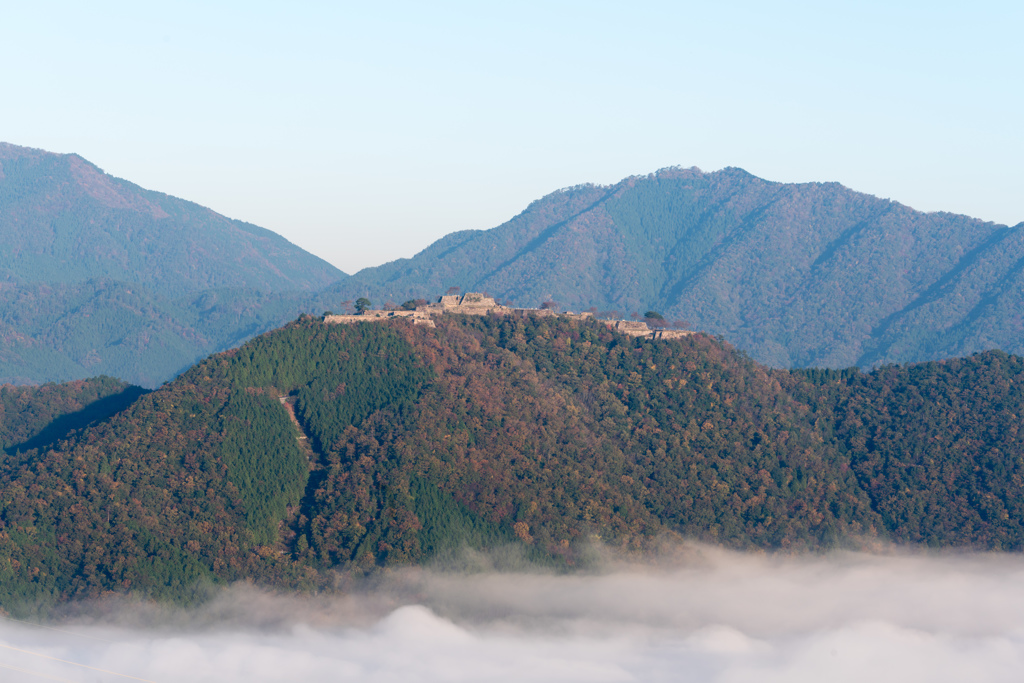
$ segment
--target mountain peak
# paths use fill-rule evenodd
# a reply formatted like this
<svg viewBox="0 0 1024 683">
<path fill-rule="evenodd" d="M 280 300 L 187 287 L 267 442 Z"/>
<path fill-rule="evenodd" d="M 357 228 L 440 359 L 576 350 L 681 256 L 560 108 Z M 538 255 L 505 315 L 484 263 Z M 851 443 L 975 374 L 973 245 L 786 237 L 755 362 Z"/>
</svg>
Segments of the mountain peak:
<svg viewBox="0 0 1024 683">
<path fill-rule="evenodd" d="M 151 386 L 166 380 L 198 358 L 236 344 L 305 310 L 313 293 L 347 275 L 269 230 L 228 218 L 200 205 L 139 187 L 109 174 L 77 154 L 59 154 L 0 142 L 0 281 L 6 285 L 0 304 L 0 381 L 37 382 L 77 378 L 103 373 Z"/>
<path fill-rule="evenodd" d="M 668 167 L 647 175 L 632 176 L 610 186 L 577 186 L 574 191 L 546 197 L 503 225 L 428 249 L 397 267 L 389 264 L 357 273 L 350 284 L 398 302 L 452 286 L 485 291 L 517 305 L 532 306 L 550 298 L 573 310 L 657 311 L 729 339 L 761 362 L 780 367 L 869 365 L 937 359 L 996 347 L 1023 353 L 1020 315 L 1024 240 L 1018 231 L 957 214 L 919 212 L 893 201 L 854 191 L 836 183 L 780 183 L 762 179 L 736 166 L 708 173 L 696 168 Z"/>
<path fill-rule="evenodd" d="M 241 221 L 233 220 L 196 204 L 142 188 L 108 174 L 78 154 L 58 154 L 0 142 L 0 243 L 4 244 L 5 257 L 0 257 L 0 274 L 25 280 L 73 283 L 101 277 L 143 285 L 160 294 L 175 296 L 217 287 L 241 287 L 263 291 L 315 290 L 346 276 L 341 271 L 276 234 Z"/>
</svg>

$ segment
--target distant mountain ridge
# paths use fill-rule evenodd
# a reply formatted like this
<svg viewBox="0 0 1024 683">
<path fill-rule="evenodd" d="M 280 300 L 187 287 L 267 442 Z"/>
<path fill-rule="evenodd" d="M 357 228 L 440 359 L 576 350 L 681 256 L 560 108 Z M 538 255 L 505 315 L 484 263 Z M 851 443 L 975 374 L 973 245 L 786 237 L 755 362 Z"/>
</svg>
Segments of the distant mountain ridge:
<svg viewBox="0 0 1024 683">
<path fill-rule="evenodd" d="M 225 217 L 197 204 L 145 189 L 106 174 L 76 154 L 60 154 L 0 143 L 0 382 L 36 382 L 73 379 L 108 373 L 147 386 L 157 385 L 209 353 L 239 344 L 246 338 L 294 318 L 323 287 L 347 275 L 267 229 Z"/>
<path fill-rule="evenodd" d="M 835 183 L 784 184 L 766 181 L 734 167 L 707 174 L 697 169 L 671 168 L 609 186 L 583 185 L 549 194 L 497 229 L 449 234 L 415 256 L 361 271 L 332 289 L 349 296 L 361 293 L 398 301 L 455 286 L 488 293 L 522 306 L 552 299 L 569 309 L 615 309 L 622 315 L 654 309 L 704 331 L 722 335 L 760 361 L 782 367 L 873 365 L 959 356 L 991 348 L 1024 353 L 1024 223 L 1012 228 L 950 213 L 921 213 L 892 201 L 855 192 Z"/>
<path fill-rule="evenodd" d="M 707 174 L 698 169 L 670 168 L 607 186 L 581 185 L 551 193 L 496 229 L 450 233 L 418 254 L 348 276 L 269 231 L 109 176 L 77 155 L 61 155 L 0 143 L 0 382 L 33 383 L 109 375 L 151 388 L 167 380 L 209 353 L 228 348 L 305 313 L 345 310 L 346 303 L 364 295 L 378 305 L 436 296 L 451 287 L 486 292 L 515 306 L 533 306 L 552 299 L 566 309 L 616 311 L 621 318 L 654 309 L 695 329 L 723 336 L 760 362 L 777 367 L 861 367 L 956 357 L 994 348 L 1024 354 L 1024 223 L 1011 227 L 948 213 L 924 213 L 832 183 L 785 184 L 766 181 L 735 167 Z"/>
<path fill-rule="evenodd" d="M 341 271 L 268 230 L 225 217 L 197 204 L 148 190 L 106 174 L 76 154 L 59 155 L 0 142 L 0 242 L 5 246 L 0 255 L 0 275 L 30 281 L 73 283 L 101 277 L 143 285 L 155 293 L 171 297 L 221 287 L 240 287 L 265 291 L 316 290 L 346 276 Z"/>
</svg>

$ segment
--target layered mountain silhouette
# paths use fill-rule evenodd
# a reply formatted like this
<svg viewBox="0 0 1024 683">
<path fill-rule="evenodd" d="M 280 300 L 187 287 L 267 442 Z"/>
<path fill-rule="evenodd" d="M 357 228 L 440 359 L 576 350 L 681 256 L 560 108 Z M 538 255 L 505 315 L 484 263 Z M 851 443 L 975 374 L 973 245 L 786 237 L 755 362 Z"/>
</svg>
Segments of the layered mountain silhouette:
<svg viewBox="0 0 1024 683">
<path fill-rule="evenodd" d="M 344 309 L 345 303 L 363 295 L 378 304 L 434 297 L 451 287 L 484 292 L 521 307 L 554 300 L 564 309 L 605 311 L 623 317 L 649 310 L 725 338 L 760 362 L 777 367 L 861 367 L 955 357 L 993 348 L 1024 354 L 1024 224 L 1009 227 L 949 213 L 924 213 L 832 183 L 783 184 L 766 181 L 735 167 L 716 172 L 674 168 L 607 186 L 583 185 L 551 193 L 496 229 L 451 233 L 413 257 L 362 270 L 350 277 L 271 232 L 108 175 L 80 157 L 0 144 L 0 382 L 28 383 L 110 375 L 152 388 L 204 356 L 239 344 L 300 314 Z"/>
<path fill-rule="evenodd" d="M 63 155 L 0 143 L 0 381 L 35 382 L 111 374 L 149 387 L 164 381 L 202 357 L 293 318 L 306 297 L 346 274 L 268 230 L 225 217 L 196 204 L 142 188 L 107 174 L 75 154 Z"/>
<path fill-rule="evenodd" d="M 1024 348 L 1024 224 L 1009 227 L 949 213 L 921 213 L 901 204 L 852 191 L 836 183 L 783 184 L 765 181 L 735 167 L 712 173 L 676 168 L 606 186 L 584 185 L 556 192 L 530 205 L 524 212 L 494 230 L 453 232 L 413 257 L 362 271 L 336 288 L 339 294 L 362 294 L 400 301 L 454 286 L 488 293 L 519 305 L 535 305 L 550 299 L 569 309 L 615 310 L 622 316 L 654 309 L 712 334 L 720 334 L 762 362 L 781 367 L 838 367 L 947 358 L 995 347 L 1020 354 Z"/>
<path fill-rule="evenodd" d="M 0 142 L 0 242 L 5 246 L 0 255 L 0 276 L 52 283 L 76 283 L 100 277 L 145 286 L 149 291 L 166 296 L 177 296 L 215 288 L 245 288 L 263 291 L 316 290 L 345 276 L 337 269 L 267 229 L 225 217 L 197 204 L 148 190 L 108 175 L 76 154 L 59 155 Z"/>
</svg>

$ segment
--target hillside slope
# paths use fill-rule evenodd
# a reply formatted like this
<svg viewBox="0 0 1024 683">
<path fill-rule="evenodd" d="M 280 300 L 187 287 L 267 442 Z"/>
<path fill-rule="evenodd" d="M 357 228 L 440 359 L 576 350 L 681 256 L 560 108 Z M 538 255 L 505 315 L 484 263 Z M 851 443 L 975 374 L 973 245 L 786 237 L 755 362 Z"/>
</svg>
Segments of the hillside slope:
<svg viewBox="0 0 1024 683">
<path fill-rule="evenodd" d="M 153 387 L 171 378 L 210 353 L 238 345 L 250 337 L 282 324 L 306 310 L 318 309 L 314 295 L 294 292 L 270 293 L 237 289 L 208 290 L 172 300 L 137 286 L 109 280 L 92 280 L 76 284 L 0 283 L 0 382 L 34 383 L 84 378 L 102 374 L 123 378 L 141 386 Z"/>
<path fill-rule="evenodd" d="M 314 293 L 346 274 L 266 229 L 222 216 L 206 208 L 111 177 L 77 155 L 62 155 L 0 143 L 0 381 L 30 383 L 66 380 L 106 374 L 150 387 L 165 381 L 209 353 L 233 346 L 251 336 L 284 323 L 309 307 Z"/>
<path fill-rule="evenodd" d="M 857 193 L 834 183 L 783 184 L 765 181 L 734 167 L 709 174 L 695 169 L 668 169 L 607 187 L 587 185 L 557 192 L 533 203 L 521 214 L 495 229 L 448 235 L 412 258 L 361 271 L 334 290 L 347 297 L 363 295 L 399 302 L 456 286 L 532 307 L 551 299 L 570 309 L 616 310 L 622 315 L 654 309 L 709 333 L 722 335 L 760 361 L 777 367 L 842 367 L 954 357 L 992 348 L 1024 354 L 1024 224 L 1012 228 L 948 213 L 920 213 L 895 202 Z"/>
<path fill-rule="evenodd" d="M 512 548 L 533 561 L 567 569 L 584 563 L 595 539 L 629 554 L 650 551 L 667 538 L 690 537 L 733 547 L 790 550 L 869 544 L 886 539 L 940 546 L 1014 550 L 1024 549 L 1024 436 L 1018 426 L 1024 403 L 1024 360 L 995 351 L 955 361 L 873 371 L 771 371 L 705 334 L 660 341 L 620 336 L 598 322 L 553 317 L 447 316 L 433 328 L 400 321 L 330 326 L 310 316 L 204 361 L 110 417 L 59 440 L 7 453 L 0 468 L 0 607 L 16 610 L 114 591 L 185 600 L 201 585 L 244 579 L 281 587 L 331 587 L 334 573 L 431 562 L 457 557 L 461 548 Z"/>
<path fill-rule="evenodd" d="M 197 204 L 148 190 L 106 174 L 76 154 L 56 154 L 0 142 L 0 277 L 32 282 L 75 283 L 93 279 L 108 279 L 142 286 L 155 294 L 174 297 L 209 289 L 235 287 L 270 292 L 318 289 L 344 277 L 343 273 L 321 259 L 306 252 L 269 230 L 225 217 Z"/>
<path fill-rule="evenodd" d="M 351 278 L 272 233 L 109 176 L 81 158 L 0 144 L 0 382 L 58 381 L 107 374 L 151 388 L 207 355 L 229 347 L 304 313 L 318 313 L 365 295 L 378 303 L 432 297 L 452 286 L 489 293 L 517 305 L 532 306 L 551 299 L 574 311 L 594 307 L 626 317 L 652 309 L 711 334 L 719 334 L 763 363 L 776 367 L 861 367 L 953 357 L 993 348 L 1024 354 L 1024 224 L 1011 228 L 951 214 L 926 214 L 831 183 L 782 184 L 762 180 L 736 168 L 706 174 L 695 169 L 668 169 L 606 187 L 586 185 L 552 193 L 497 229 L 449 234 L 414 257 L 364 270 Z"/>
<path fill-rule="evenodd" d="M 10 453 L 48 447 L 89 425 L 106 419 L 133 403 L 144 391 L 109 377 L 98 377 L 87 380 L 30 387 L 0 385 L 0 449 Z"/>
</svg>

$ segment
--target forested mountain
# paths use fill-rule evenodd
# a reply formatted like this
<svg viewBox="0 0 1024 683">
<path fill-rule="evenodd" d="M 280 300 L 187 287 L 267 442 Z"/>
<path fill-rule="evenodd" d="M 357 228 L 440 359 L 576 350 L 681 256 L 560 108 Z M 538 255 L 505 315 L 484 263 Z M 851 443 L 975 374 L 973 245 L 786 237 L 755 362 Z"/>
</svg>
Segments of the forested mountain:
<svg viewBox="0 0 1024 683">
<path fill-rule="evenodd" d="M 7 449 L 0 472 L 0 606 L 15 612 L 108 591 L 187 600 L 200 586 L 245 578 L 284 588 L 331 587 L 335 571 L 363 571 L 450 559 L 463 547 L 514 548 L 533 561 L 567 569 L 586 563 L 587 550 L 596 540 L 629 553 L 643 553 L 675 535 L 737 547 L 792 550 L 898 541 L 952 547 L 1015 550 L 1024 549 L 1024 436 L 1018 426 L 1024 405 L 1024 359 L 994 351 L 955 361 L 861 370 L 770 370 L 712 337 L 698 334 L 674 341 L 622 337 L 599 322 L 547 317 L 445 315 L 434 328 L 395 321 L 332 326 L 309 316 L 200 363 L 175 380 L 106 418 L 55 439 L 31 437 L 41 422 L 23 418 L 8 430 L 23 446 Z M 4 405 L 28 390 L 8 388 Z M 45 389 L 73 397 L 78 389 Z"/>
<path fill-rule="evenodd" d="M 125 379 L 150 388 L 171 378 L 211 352 L 229 348 L 297 316 L 301 311 L 323 309 L 312 294 L 291 292 L 269 293 L 238 289 L 209 290 L 171 300 L 137 286 L 109 280 L 94 280 L 68 285 L 51 285 L 43 283 L 0 283 L 0 381 L 22 383 L 56 381 L 105 374 Z"/>
<path fill-rule="evenodd" d="M 450 234 L 414 257 L 364 270 L 334 288 L 343 299 L 361 295 L 401 301 L 458 286 L 467 291 L 482 291 L 523 306 L 553 300 L 570 309 L 616 310 L 622 315 L 654 309 L 709 333 L 722 335 L 760 361 L 777 367 L 845 367 L 946 358 L 993 348 L 1024 354 L 1024 223 L 1012 228 L 947 213 L 920 213 L 898 203 L 855 192 L 834 183 L 785 184 L 765 181 L 735 167 L 708 174 L 695 169 L 667 169 L 648 176 L 629 178 L 613 186 L 580 186 L 550 194 L 499 228 Z"/>
<path fill-rule="evenodd" d="M 269 230 L 225 217 L 199 205 L 158 192 L 145 190 L 127 181 L 110 176 L 76 154 L 55 154 L 0 142 L 0 276 L 30 282 L 76 283 L 94 279 L 107 279 L 144 286 L 153 293 L 174 297 L 211 289 L 235 287 L 270 292 L 320 289 L 345 275 L 321 259 L 306 252 Z"/>
<path fill-rule="evenodd" d="M 0 381 L 38 382 L 108 374 L 153 387 L 210 353 L 234 345 L 250 336 L 281 324 L 308 307 L 311 294 L 346 275 L 272 232 L 244 222 L 228 219 L 206 208 L 111 177 L 77 155 L 62 155 L 0 143 Z"/>
<path fill-rule="evenodd" d="M 108 377 L 98 377 L 93 379 L 38 386 L 22 386 L 0 385 L 0 450 L 14 452 L 47 447 L 70 435 L 74 431 L 107 418 L 125 408 L 145 392 L 141 389 Z"/>
<path fill-rule="evenodd" d="M 432 297 L 452 286 L 491 294 L 513 304 L 532 307 L 553 299 L 564 308 L 615 311 L 623 317 L 652 310 L 728 340 L 773 367 L 848 367 L 955 357 L 993 348 L 1024 354 L 1024 225 L 1007 227 L 947 213 L 926 214 L 831 183 L 783 184 L 762 180 L 736 168 L 706 174 L 695 169 L 669 169 L 609 186 L 584 185 L 550 194 L 499 228 L 450 234 L 414 257 L 361 271 L 351 278 L 271 232 L 109 176 L 81 158 L 0 144 L 0 382 L 57 381 L 106 374 L 151 388 L 208 354 L 230 347 L 304 313 L 318 313 L 365 295 L 378 304 Z"/>
</svg>

